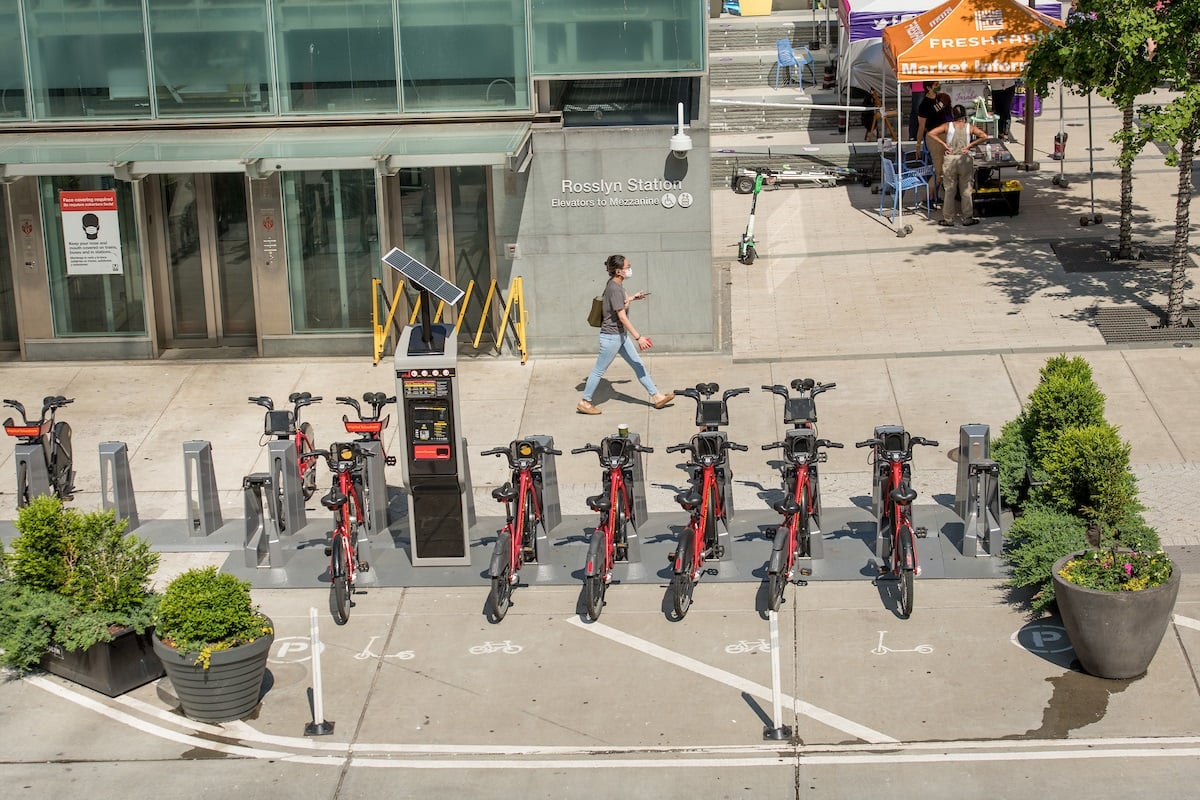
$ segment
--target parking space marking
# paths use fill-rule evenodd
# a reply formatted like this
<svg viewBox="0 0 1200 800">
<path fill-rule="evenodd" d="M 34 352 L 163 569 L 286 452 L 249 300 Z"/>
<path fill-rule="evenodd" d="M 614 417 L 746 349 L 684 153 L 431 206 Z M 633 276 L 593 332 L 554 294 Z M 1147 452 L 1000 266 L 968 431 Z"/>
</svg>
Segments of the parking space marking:
<svg viewBox="0 0 1200 800">
<path fill-rule="evenodd" d="M 585 623 L 578 617 L 570 617 L 566 621 L 580 628 L 642 653 L 719 682 L 763 700 L 771 701 L 773 696 L 770 688 L 662 647 L 654 643 L 620 631 L 598 622 Z M 794 709 L 797 713 L 871 743 L 896 743 L 896 739 L 806 702 L 785 694 L 781 697 L 783 704 Z"/>
<path fill-rule="evenodd" d="M 1200 620 L 1193 619 L 1176 614 L 1173 619 L 1177 625 L 1197 630 L 1200 630 Z"/>
</svg>

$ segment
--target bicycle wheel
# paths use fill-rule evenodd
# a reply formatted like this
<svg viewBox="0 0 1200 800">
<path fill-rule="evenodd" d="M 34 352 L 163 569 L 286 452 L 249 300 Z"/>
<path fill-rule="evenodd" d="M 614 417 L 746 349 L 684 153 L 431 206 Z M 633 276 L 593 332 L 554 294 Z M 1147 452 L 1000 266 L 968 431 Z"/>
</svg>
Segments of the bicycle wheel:
<svg viewBox="0 0 1200 800">
<path fill-rule="evenodd" d="M 613 524 L 613 542 L 614 548 L 619 548 L 622 555 L 627 559 L 627 551 L 629 518 L 627 517 L 625 496 L 623 492 L 617 491 L 614 505 Z"/>
<path fill-rule="evenodd" d="M 302 493 L 306 501 L 312 497 L 316 488 L 316 471 L 313 459 L 301 459 L 300 462 Z M 305 422 L 300 425 L 299 449 L 298 456 L 302 456 L 313 451 L 313 432 L 310 424 Z"/>
<path fill-rule="evenodd" d="M 511 580 L 511 565 L 506 565 L 503 569 L 501 574 L 492 578 L 488 602 L 489 609 L 494 621 L 499 622 L 504 618 L 511 604 L 512 585 Z"/>
<path fill-rule="evenodd" d="M 286 524 L 284 512 L 285 504 L 285 496 L 281 463 L 282 459 L 272 459 L 272 482 L 273 490 L 267 494 L 266 501 L 270 506 L 271 517 L 276 521 L 279 534 L 286 533 Z"/>
<path fill-rule="evenodd" d="M 705 501 L 704 514 L 704 548 L 715 548 L 717 541 L 716 489 L 718 488 L 714 485 L 710 489 L 707 497 Z"/>
<path fill-rule="evenodd" d="M 900 536 L 899 547 L 900 552 L 898 561 L 899 571 L 900 603 L 900 611 L 902 616 L 907 618 L 911 615 L 913 607 L 914 577 L 915 572 L 913 563 L 912 542 L 907 532 L 902 531 Z"/>
<path fill-rule="evenodd" d="M 347 560 L 345 536 L 341 533 L 336 533 L 333 538 L 331 552 L 331 576 L 330 607 L 333 618 L 336 624 L 343 625 L 348 621 L 350 612 L 350 599 L 351 589 L 349 581 L 349 565 Z"/>
<path fill-rule="evenodd" d="M 73 460 L 71 440 L 71 429 L 68 423 L 60 421 L 55 423 L 52 434 L 52 442 L 49 473 L 53 492 L 63 499 L 70 499 L 73 492 Z"/>
<path fill-rule="evenodd" d="M 788 526 L 786 522 L 777 528 L 775 540 L 768 571 L 768 606 L 771 611 L 778 611 L 782 603 L 787 583 L 787 568 Z"/>
<path fill-rule="evenodd" d="M 600 617 L 604 603 L 604 597 L 606 586 L 603 574 L 598 574 L 585 577 L 585 604 L 588 618 L 594 622 Z"/>
<path fill-rule="evenodd" d="M 589 545 L 585 564 L 584 593 L 585 608 L 588 618 L 594 621 L 598 619 L 603 608 L 606 586 L 605 577 L 608 571 L 608 538 L 605 526 L 601 525 L 593 531 Z"/>
<path fill-rule="evenodd" d="M 694 563 L 694 539 L 693 532 L 689 529 L 684 532 L 685 543 L 677 556 L 677 562 L 671 585 L 673 611 L 677 620 L 682 620 L 690 608 L 695 582 L 693 577 Z"/>
<path fill-rule="evenodd" d="M 30 494 L 28 470 L 28 465 L 25 463 L 20 463 L 17 472 L 17 505 L 18 509 L 23 508 L 29 504 L 30 500 Z"/>
<path fill-rule="evenodd" d="M 536 549 L 536 538 L 537 510 L 532 492 L 526 494 L 524 501 L 524 522 L 522 534 L 522 546 L 532 553 L 532 557 L 527 559 L 535 562 L 539 559 Z"/>
<path fill-rule="evenodd" d="M 797 557 L 807 557 L 811 555 L 811 548 L 810 529 L 811 525 L 810 504 L 812 502 L 811 485 L 806 483 L 803 490 L 800 505 L 800 509 L 797 514 L 797 531 L 795 543 Z"/>
</svg>

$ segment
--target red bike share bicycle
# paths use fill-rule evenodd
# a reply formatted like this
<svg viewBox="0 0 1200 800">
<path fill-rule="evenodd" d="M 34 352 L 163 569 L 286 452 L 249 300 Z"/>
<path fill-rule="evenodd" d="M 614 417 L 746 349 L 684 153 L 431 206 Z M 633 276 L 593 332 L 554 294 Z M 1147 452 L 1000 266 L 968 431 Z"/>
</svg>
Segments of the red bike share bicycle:
<svg viewBox="0 0 1200 800">
<path fill-rule="evenodd" d="M 856 443 L 856 447 L 870 447 L 873 471 L 879 483 L 879 497 L 878 537 L 888 545 L 888 552 L 882 554 L 886 563 L 879 566 L 881 577 L 888 574 L 899 582 L 901 616 L 908 618 L 913 608 L 914 579 L 920 572 L 916 543 L 916 538 L 925 538 L 927 529 L 914 527 L 911 506 L 918 494 L 911 488 L 911 469 L 912 449 L 915 445 L 938 446 L 938 441 L 912 436 L 901 428 L 894 428 L 880 436 Z"/>
<path fill-rule="evenodd" d="M 304 457 L 315 450 L 315 442 L 311 425 L 306 422 L 300 423 L 300 409 L 320 401 L 322 397 L 315 397 L 308 392 L 290 393 L 288 400 L 294 405 L 292 410 L 283 409 L 275 410 L 272 397 L 266 396 L 249 397 L 248 402 L 264 407 L 266 411 L 264 418 L 264 438 L 269 436 L 281 440 L 294 439 L 303 496 L 306 501 L 311 498 L 316 488 L 316 476 L 312 460 Z M 282 493 L 282 487 L 278 487 L 278 492 Z"/>
<path fill-rule="evenodd" d="M 330 610 L 337 625 L 344 625 L 349 619 L 357 574 L 369 571 L 369 564 L 358 559 L 358 547 L 365 525 L 364 505 L 362 495 L 362 475 L 369 452 L 361 448 L 357 442 L 333 443 L 328 450 L 313 450 L 301 456 L 301 463 L 310 462 L 318 457 L 324 457 L 333 476 L 331 489 L 321 500 L 322 505 L 333 513 L 334 523 L 330 544 L 325 549 L 325 554 L 330 557 L 329 574 L 331 584 L 330 595 Z"/>
<path fill-rule="evenodd" d="M 74 488 L 73 454 L 71 440 L 72 434 L 70 425 L 64 421 L 55 421 L 56 411 L 75 401 L 60 395 L 44 397 L 39 419 L 31 420 L 26 414 L 24 406 L 16 400 L 4 399 L 3 405 L 14 409 L 21 415 L 22 421 L 18 425 L 11 416 L 3 422 L 6 433 L 25 445 L 40 445 L 49 490 L 53 495 L 65 500 L 72 499 Z M 19 468 L 17 478 L 17 508 L 22 508 L 29 504 L 34 489 L 40 490 L 40 486 L 31 488 L 36 481 L 32 480 L 26 465 L 22 463 Z"/>
<path fill-rule="evenodd" d="M 585 604 L 588 618 L 594 621 L 598 619 L 603 608 L 606 589 L 611 581 L 615 562 L 627 559 L 627 528 L 634 518 L 633 497 L 631 486 L 634 453 L 653 453 L 653 448 L 643 446 L 624 436 L 605 436 L 600 445 L 586 444 L 582 447 L 571 450 L 572 454 L 596 452 L 603 470 L 604 492 L 587 498 L 588 507 L 600 514 L 600 521 L 590 537 L 584 574 Z"/>
<path fill-rule="evenodd" d="M 763 385 L 762 389 L 785 398 L 784 423 L 794 426 L 786 431 L 784 440 L 761 446 L 763 450 L 780 449 L 784 451 L 785 461 L 780 470 L 786 496 L 771 507 L 784 518 L 782 524 L 777 527 L 768 568 L 768 605 L 771 611 L 778 611 L 788 582 L 794 580 L 797 559 L 811 557 L 813 536 L 821 536 L 819 528 L 820 502 L 818 465 L 827 455 L 820 450 L 827 447 L 842 448 L 843 444 L 817 438 L 815 395 L 836 387 L 835 383 L 822 384 L 808 378 L 793 380 L 789 386 L 800 394 L 794 397 L 781 385 Z"/>
<path fill-rule="evenodd" d="M 531 439 L 520 439 L 512 441 L 508 447 L 485 450 L 480 455 L 505 456 L 511 471 L 511 480 L 491 492 L 494 499 L 505 504 L 506 524 L 497 537 L 489 569 L 491 585 L 488 601 L 489 612 L 497 623 L 504 618 L 511 604 L 511 595 L 519 580 L 519 572 L 525 561 L 538 561 L 535 532 L 539 522 L 544 526 L 539 475 L 542 457 L 546 454 L 561 455 L 561 451 L 545 447 L 538 441 Z"/>
<path fill-rule="evenodd" d="M 729 477 L 728 450 L 748 450 L 746 446 L 732 442 L 717 428 L 729 424 L 727 402 L 731 397 L 748 392 L 748 388 L 726 390 L 718 401 L 710 398 L 721 389 L 716 383 L 700 383 L 693 389 L 676 390 L 675 395 L 691 397 L 697 402 L 696 424 L 702 428 L 689 442 L 667 447 L 667 453 L 687 451 L 692 455 L 687 466 L 692 476 L 688 489 L 676 495 L 676 500 L 690 515 L 689 522 L 682 532 L 675 552 L 668 555 L 674 566 L 671 584 L 672 606 L 676 620 L 682 620 L 690 607 L 695 585 L 704 569 L 705 560 L 710 557 L 721 559 L 724 554 L 717 540 L 717 521 L 728 522 L 728 502 L 723 488 Z"/>
</svg>

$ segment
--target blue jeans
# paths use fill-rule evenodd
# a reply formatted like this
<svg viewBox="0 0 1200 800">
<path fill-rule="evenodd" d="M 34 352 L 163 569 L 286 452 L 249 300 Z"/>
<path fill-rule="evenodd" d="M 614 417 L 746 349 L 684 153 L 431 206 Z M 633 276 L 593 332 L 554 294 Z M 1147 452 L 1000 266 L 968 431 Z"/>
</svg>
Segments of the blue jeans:
<svg viewBox="0 0 1200 800">
<path fill-rule="evenodd" d="M 639 354 L 636 342 L 625 333 L 611 334 L 601 333 L 599 337 L 600 350 L 594 367 L 587 380 L 583 395 L 584 400 L 591 402 L 600 380 L 617 355 L 619 353 L 634 371 L 639 381 L 650 396 L 658 394 L 658 389 L 650 377 L 647 369 Z"/>
</svg>

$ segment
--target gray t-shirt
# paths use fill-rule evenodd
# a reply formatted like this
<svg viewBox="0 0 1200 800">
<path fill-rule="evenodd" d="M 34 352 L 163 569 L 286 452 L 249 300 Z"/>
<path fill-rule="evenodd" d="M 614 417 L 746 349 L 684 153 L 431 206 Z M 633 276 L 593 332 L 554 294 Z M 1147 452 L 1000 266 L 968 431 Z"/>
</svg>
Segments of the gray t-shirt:
<svg viewBox="0 0 1200 800">
<path fill-rule="evenodd" d="M 625 308 L 625 300 L 626 294 L 621 284 L 614 280 L 610 279 L 605 287 L 603 295 L 603 318 L 600 333 L 605 334 L 616 334 L 624 332 L 624 327 L 616 314 Z"/>
</svg>

